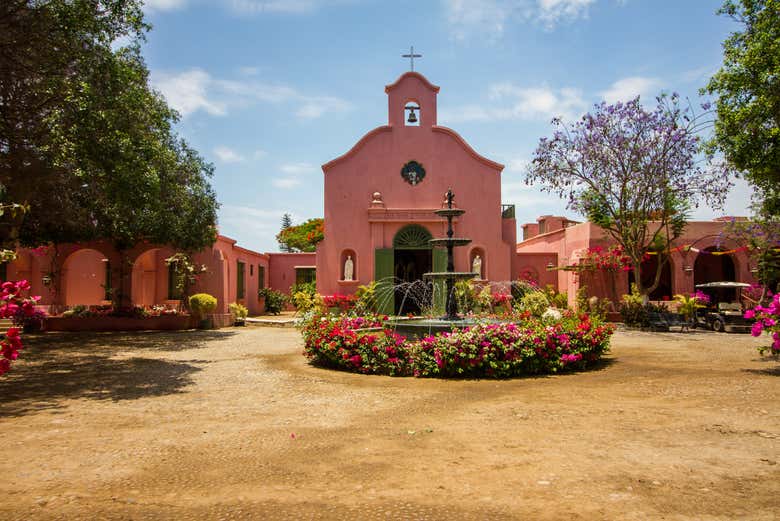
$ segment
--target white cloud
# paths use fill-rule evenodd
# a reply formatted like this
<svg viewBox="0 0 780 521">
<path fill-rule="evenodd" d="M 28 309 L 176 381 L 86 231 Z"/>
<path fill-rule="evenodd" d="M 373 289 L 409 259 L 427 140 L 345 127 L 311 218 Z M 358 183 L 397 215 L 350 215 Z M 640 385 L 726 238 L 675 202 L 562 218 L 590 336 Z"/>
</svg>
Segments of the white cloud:
<svg viewBox="0 0 780 521">
<path fill-rule="evenodd" d="M 179 9 L 183 7 L 187 4 L 187 0 L 144 0 L 144 9 L 148 11 L 169 11 Z"/>
<path fill-rule="evenodd" d="M 488 101 L 475 105 L 469 105 L 441 111 L 440 119 L 449 123 L 469 121 L 512 120 L 547 120 L 558 116 L 568 119 L 573 119 L 579 116 L 585 109 L 587 105 L 582 93 L 579 89 L 569 87 L 556 89 L 545 86 L 537 87 L 520 87 L 508 82 L 495 84 L 489 87 L 488 96 Z"/>
<path fill-rule="evenodd" d="M 178 74 L 158 73 L 152 75 L 152 83 L 165 97 L 170 105 L 184 116 L 186 116 L 199 110 L 203 110 L 212 115 L 226 115 L 226 103 L 210 99 L 208 91 L 212 82 L 210 75 L 201 69 L 192 69 Z"/>
<path fill-rule="evenodd" d="M 538 19 L 547 27 L 552 28 L 560 22 L 567 20 L 572 20 L 580 18 L 587 18 L 589 6 L 595 2 L 595 0 L 539 0 L 537 1 L 539 11 L 537 15 Z"/>
<path fill-rule="evenodd" d="M 542 25 L 549 30 L 561 23 L 568 22 L 587 17 L 589 8 L 596 0 L 443 0 L 444 10 L 454 38 L 463 40 L 472 35 L 495 40 L 501 37 L 507 24 L 512 21 L 530 21 Z"/>
<path fill-rule="evenodd" d="M 239 14 L 281 13 L 292 14 L 303 14 L 315 11 L 324 3 L 322 1 L 308 0 L 229 0 L 227 3 L 230 9 Z"/>
<path fill-rule="evenodd" d="M 284 178 L 279 178 L 272 180 L 272 184 L 277 188 L 288 189 L 293 188 L 302 184 L 302 182 L 300 179 L 293 177 L 286 177 Z"/>
<path fill-rule="evenodd" d="M 301 107 L 296 111 L 296 115 L 301 118 L 308 119 L 318 118 L 327 112 L 344 112 L 351 108 L 350 104 L 344 100 L 333 97 L 314 97 L 307 99 Z"/>
<path fill-rule="evenodd" d="M 661 79 L 655 78 L 637 76 L 633 76 L 620 79 L 615 82 L 606 90 L 599 93 L 607 103 L 615 103 L 619 101 L 628 101 L 634 98 L 638 95 L 645 99 L 655 97 L 662 85 Z"/>
<path fill-rule="evenodd" d="M 302 119 L 311 119 L 320 117 L 326 113 L 335 113 L 350 110 L 353 106 L 347 101 L 337 97 L 305 94 L 290 86 L 263 82 L 252 79 L 242 81 L 215 78 L 202 69 L 196 68 L 177 73 L 153 72 L 152 83 L 166 98 L 171 105 L 185 117 L 202 109 L 209 114 L 220 116 L 228 114 L 228 108 L 245 107 L 258 103 L 282 104 L 287 102 L 298 108 L 292 108 L 296 116 Z"/>
<path fill-rule="evenodd" d="M 280 170 L 286 174 L 291 175 L 300 175 L 312 173 L 316 172 L 318 169 L 316 166 L 310 163 L 302 162 L 297 163 L 290 163 L 284 164 L 280 166 Z"/>
<path fill-rule="evenodd" d="M 219 160 L 225 163 L 235 163 L 242 162 L 246 159 L 244 157 L 235 151 L 228 147 L 224 146 L 219 146 L 214 149 L 215 154 Z"/>
</svg>

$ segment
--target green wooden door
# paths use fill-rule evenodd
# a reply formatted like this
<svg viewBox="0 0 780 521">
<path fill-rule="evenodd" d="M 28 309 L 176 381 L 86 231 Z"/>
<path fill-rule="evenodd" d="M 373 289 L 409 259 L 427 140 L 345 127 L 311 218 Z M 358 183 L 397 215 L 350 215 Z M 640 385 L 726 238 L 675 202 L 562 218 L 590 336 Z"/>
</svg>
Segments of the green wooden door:
<svg viewBox="0 0 780 521">
<path fill-rule="evenodd" d="M 446 297 L 445 295 L 446 289 L 446 284 L 444 280 L 434 281 L 433 294 L 433 310 L 434 314 L 445 314 Z M 442 248 L 433 248 L 433 259 L 432 257 L 433 272 L 445 272 L 447 264 L 447 250 Z"/>
<path fill-rule="evenodd" d="M 375 264 L 374 279 L 376 282 L 376 296 L 378 308 L 378 313 L 383 314 L 392 315 L 394 311 L 394 285 L 393 281 L 394 273 L 394 248 L 379 248 L 375 250 Z"/>
</svg>

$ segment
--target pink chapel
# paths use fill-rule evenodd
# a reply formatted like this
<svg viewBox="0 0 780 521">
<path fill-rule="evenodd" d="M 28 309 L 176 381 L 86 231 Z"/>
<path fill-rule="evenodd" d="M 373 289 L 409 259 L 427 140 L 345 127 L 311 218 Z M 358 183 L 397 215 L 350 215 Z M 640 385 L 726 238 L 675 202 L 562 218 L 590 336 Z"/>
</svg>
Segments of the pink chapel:
<svg viewBox="0 0 780 521">
<path fill-rule="evenodd" d="M 516 257 L 516 225 L 513 208 L 501 206 L 501 173 L 504 166 L 477 153 L 454 130 L 437 125 L 437 96 L 439 89 L 418 72 L 407 72 L 385 88 L 388 98 L 388 123 L 369 132 L 345 154 L 323 165 L 325 239 L 317 246 L 317 289 L 321 294 L 352 293 L 358 285 L 389 278 L 409 282 L 422 279 L 423 273 L 444 270 L 445 251 L 429 247 L 428 239 L 445 236 L 446 224 L 433 212 L 442 207 L 445 194 L 449 188 L 455 192 L 455 205 L 468 211 L 454 222 L 457 236 L 471 238 L 469 246 L 455 250 L 455 271 L 471 271 L 477 256 L 481 265 L 480 279 L 506 281 L 512 279 Z M 397 303 L 387 305 L 386 313 L 402 312 Z M 351 276 L 345 277 L 344 269 L 350 259 L 352 264 Z"/>
<path fill-rule="evenodd" d="M 194 261 L 206 267 L 192 290 L 217 296 L 218 312 L 228 317 L 228 305 L 234 301 L 246 305 L 252 315 L 263 313 L 263 303 L 257 292 L 265 287 L 288 293 L 294 283 L 315 281 L 321 295 L 350 294 L 373 281 L 391 280 L 411 282 L 422 279 L 424 272 L 445 270 L 445 250 L 430 248 L 429 239 L 445 237 L 446 223 L 433 212 L 441 208 L 448 188 L 455 192 L 455 205 L 467 212 L 454 220 L 455 236 L 471 238 L 471 244 L 455 250 L 455 271 L 474 272 L 483 284 L 525 279 L 566 292 L 572 305 L 578 288 L 587 286 L 588 294 L 616 300 L 630 289 L 631 274 L 579 273 L 569 270 L 592 247 L 609 247 L 611 242 L 598 226 L 555 216 L 543 216 L 522 226 L 523 238 L 517 243 L 514 205 L 502 204 L 501 183 L 502 165 L 479 154 L 455 131 L 437 124 L 437 96 L 439 89 L 418 72 L 407 72 L 385 88 L 388 99 L 388 123 L 371 130 L 344 154 L 323 165 L 325 238 L 314 253 L 260 253 L 237 245 L 235 240 L 220 235 L 214 245 L 194 255 Z M 29 279 L 33 294 L 42 296 L 41 304 L 53 311 L 76 305 L 107 304 L 112 290 L 121 284 L 130 291 L 128 303 L 141 306 L 178 304 L 166 258 L 176 252 L 168 246 L 140 243 L 125 255 L 125 267 L 110 242 L 98 242 L 19 250 L 17 260 L 0 265 L 0 278 L 6 280 Z M 690 222 L 671 255 L 653 299 L 667 300 L 677 293 L 690 293 L 698 283 L 726 280 L 754 283 L 752 264 L 746 252 L 722 236 L 727 218 L 717 220 Z M 403 308 L 395 295 L 382 303 L 387 314 L 419 311 Z"/>
</svg>

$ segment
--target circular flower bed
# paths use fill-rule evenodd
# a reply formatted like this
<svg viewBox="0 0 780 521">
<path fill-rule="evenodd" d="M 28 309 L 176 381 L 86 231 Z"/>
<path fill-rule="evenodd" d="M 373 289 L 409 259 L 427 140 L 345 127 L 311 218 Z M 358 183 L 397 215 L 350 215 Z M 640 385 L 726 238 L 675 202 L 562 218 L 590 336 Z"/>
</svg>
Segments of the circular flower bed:
<svg viewBox="0 0 780 521">
<path fill-rule="evenodd" d="M 540 320 L 524 314 L 511 323 L 485 323 L 411 341 L 384 326 L 386 317 L 333 317 L 315 314 L 304 319 L 301 326 L 305 344 L 304 355 L 318 365 L 367 374 L 383 374 L 396 376 L 502 378 L 534 374 L 555 373 L 560 371 L 586 368 L 608 351 L 613 326 L 588 315 L 578 315 L 566 310 L 562 316 Z"/>
</svg>

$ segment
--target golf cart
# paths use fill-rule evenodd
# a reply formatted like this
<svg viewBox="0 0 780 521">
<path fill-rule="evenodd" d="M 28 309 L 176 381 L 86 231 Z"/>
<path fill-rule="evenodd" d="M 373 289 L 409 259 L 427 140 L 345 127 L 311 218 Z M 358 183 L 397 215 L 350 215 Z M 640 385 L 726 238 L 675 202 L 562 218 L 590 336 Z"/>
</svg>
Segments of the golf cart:
<svg viewBox="0 0 780 521">
<path fill-rule="evenodd" d="M 744 318 L 744 310 L 742 305 L 741 290 L 750 286 L 749 284 L 730 281 L 712 282 L 696 285 L 695 288 L 702 291 L 710 296 L 710 305 L 697 311 L 695 321 L 695 327 L 704 327 L 719 332 L 750 332 L 755 320 Z"/>
</svg>

